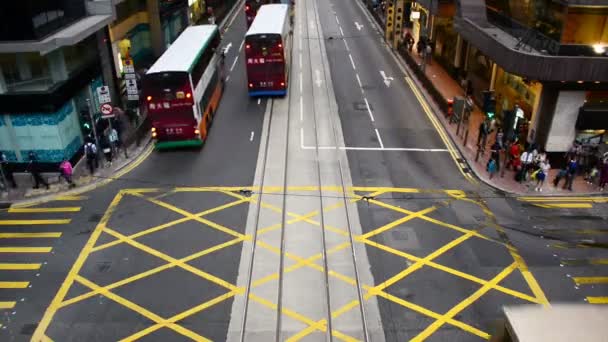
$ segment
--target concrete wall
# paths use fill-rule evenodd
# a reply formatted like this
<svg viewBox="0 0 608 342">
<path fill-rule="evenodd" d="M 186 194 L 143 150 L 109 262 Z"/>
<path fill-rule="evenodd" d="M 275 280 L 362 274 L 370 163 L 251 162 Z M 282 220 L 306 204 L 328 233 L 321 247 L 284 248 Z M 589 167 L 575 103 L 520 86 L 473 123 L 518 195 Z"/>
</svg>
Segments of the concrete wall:
<svg viewBox="0 0 608 342">
<path fill-rule="evenodd" d="M 545 148 L 549 152 L 556 152 L 567 151 L 571 146 L 575 138 L 576 134 L 575 124 L 578 117 L 580 107 L 583 106 L 586 96 L 585 91 L 560 91 L 558 95 L 552 122 L 547 136 L 547 140 Z"/>
</svg>

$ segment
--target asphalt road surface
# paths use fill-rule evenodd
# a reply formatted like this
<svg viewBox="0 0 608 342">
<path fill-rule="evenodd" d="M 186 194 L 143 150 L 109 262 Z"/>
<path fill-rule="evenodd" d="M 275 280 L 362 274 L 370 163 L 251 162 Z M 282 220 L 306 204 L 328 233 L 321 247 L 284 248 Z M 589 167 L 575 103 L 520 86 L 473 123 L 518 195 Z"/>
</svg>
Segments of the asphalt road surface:
<svg viewBox="0 0 608 342">
<path fill-rule="evenodd" d="M 298 340 L 395 341 L 471 341 L 487 339 L 503 305 L 568 301 L 596 305 L 608 303 L 607 201 L 605 197 L 519 197 L 495 191 L 464 171 L 457 151 L 439 126 L 420 89 L 386 47 L 369 16 L 358 2 L 298 0 L 291 44 L 292 54 L 288 97 L 253 100 L 247 96 L 243 49 L 245 18 L 240 12 L 223 36 L 222 46 L 227 48 L 228 82 L 204 149 L 147 153 L 128 170 L 110 183 L 83 194 L 56 198 L 50 202 L 0 212 L 0 341 L 174 341 L 183 340 L 244 341 Z"/>
</svg>

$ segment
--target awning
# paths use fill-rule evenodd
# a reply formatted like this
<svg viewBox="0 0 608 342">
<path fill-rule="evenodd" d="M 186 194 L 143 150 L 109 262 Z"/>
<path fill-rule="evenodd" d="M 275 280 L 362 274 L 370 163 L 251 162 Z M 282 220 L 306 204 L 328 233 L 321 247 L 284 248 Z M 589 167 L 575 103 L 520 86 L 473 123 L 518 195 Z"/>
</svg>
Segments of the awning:
<svg viewBox="0 0 608 342">
<path fill-rule="evenodd" d="M 608 106 L 584 106 L 580 108 L 578 118 L 576 124 L 576 129 L 581 130 L 593 130 L 608 129 Z"/>
</svg>

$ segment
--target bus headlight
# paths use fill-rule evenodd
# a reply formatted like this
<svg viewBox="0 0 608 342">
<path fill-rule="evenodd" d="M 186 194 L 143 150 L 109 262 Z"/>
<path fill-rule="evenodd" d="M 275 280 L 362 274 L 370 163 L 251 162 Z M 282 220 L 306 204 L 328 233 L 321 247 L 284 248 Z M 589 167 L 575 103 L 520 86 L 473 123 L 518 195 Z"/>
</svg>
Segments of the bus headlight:
<svg viewBox="0 0 608 342">
<path fill-rule="evenodd" d="M 154 132 L 152 133 L 156 132 L 156 128 L 154 127 L 152 127 L 151 130 L 151 132 Z"/>
<path fill-rule="evenodd" d="M 152 132 L 152 138 L 156 138 L 157 137 L 157 133 L 156 132 Z"/>
<path fill-rule="evenodd" d="M 197 129 L 195 129 L 194 132 L 194 134 L 199 135 L 200 133 L 201 132 Z"/>
</svg>

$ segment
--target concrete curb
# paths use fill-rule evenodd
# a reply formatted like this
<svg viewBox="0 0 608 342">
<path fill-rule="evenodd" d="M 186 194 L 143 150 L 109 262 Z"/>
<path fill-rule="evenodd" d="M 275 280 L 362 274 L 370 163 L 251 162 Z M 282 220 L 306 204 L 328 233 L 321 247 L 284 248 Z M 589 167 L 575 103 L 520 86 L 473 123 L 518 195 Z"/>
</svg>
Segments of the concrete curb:
<svg viewBox="0 0 608 342">
<path fill-rule="evenodd" d="M 462 160 L 465 161 L 467 168 L 474 174 L 476 179 L 482 182 L 489 187 L 514 196 L 531 195 L 527 192 L 517 192 L 505 189 L 499 186 L 489 182 L 486 178 L 481 176 L 478 171 L 465 156 L 464 147 L 460 145 L 456 139 L 455 134 L 449 130 L 440 116 L 441 112 L 436 103 L 428 93 L 414 74 L 407 63 L 403 59 L 391 46 L 386 46 L 393 56 L 406 72 L 408 77 L 418 86 L 426 102 L 431 106 L 433 114 L 438 121 L 439 121 L 451 140 L 453 145 L 457 148 Z M 599 192 L 585 192 L 583 193 L 576 193 L 570 196 L 567 194 L 550 194 L 534 193 L 534 197 L 564 197 L 583 196 L 596 195 L 600 196 L 606 194 Z M 382 33 L 382 28 L 372 16 L 367 9 L 366 5 L 359 0 L 357 1 L 368 18 L 370 17 L 372 24 Z"/>
<path fill-rule="evenodd" d="M 12 206 L 30 206 L 51 201 L 56 197 L 61 196 L 72 196 L 81 194 L 95 189 L 112 181 L 112 178 L 98 178 L 98 179 L 86 185 L 69 190 L 57 192 L 52 194 L 46 194 L 41 196 L 9 202 L 0 202 L 0 209 L 10 208 Z M 128 159 L 128 161 L 114 170 L 113 174 L 117 174 L 122 170 L 138 162 L 143 162 L 142 158 L 145 154 L 144 153 L 149 149 L 153 139 L 148 137 L 140 154 L 135 158 Z"/>
</svg>

